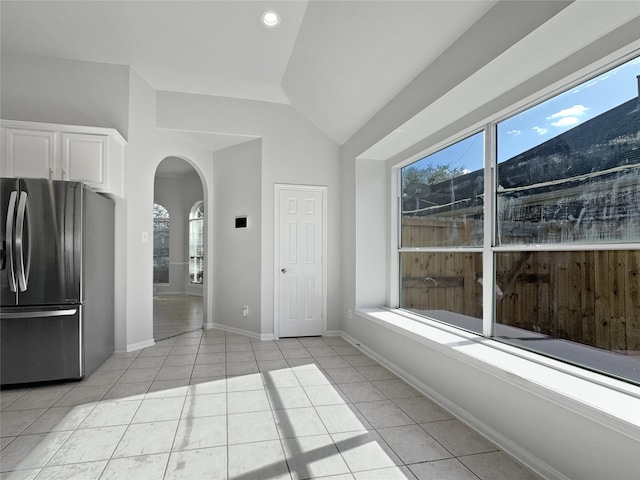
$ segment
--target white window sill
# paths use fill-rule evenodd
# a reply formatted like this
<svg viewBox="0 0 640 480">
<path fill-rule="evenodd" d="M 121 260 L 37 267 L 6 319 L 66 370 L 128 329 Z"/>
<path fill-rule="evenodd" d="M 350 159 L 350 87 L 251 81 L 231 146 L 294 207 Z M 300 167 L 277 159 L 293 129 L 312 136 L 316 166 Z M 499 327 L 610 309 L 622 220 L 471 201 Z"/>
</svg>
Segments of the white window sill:
<svg viewBox="0 0 640 480">
<path fill-rule="evenodd" d="M 504 380 L 557 403 L 635 438 L 640 438 L 640 388 L 624 382 L 498 342 L 400 310 L 367 308 L 357 310 L 356 314 L 403 336 L 484 370 Z"/>
</svg>

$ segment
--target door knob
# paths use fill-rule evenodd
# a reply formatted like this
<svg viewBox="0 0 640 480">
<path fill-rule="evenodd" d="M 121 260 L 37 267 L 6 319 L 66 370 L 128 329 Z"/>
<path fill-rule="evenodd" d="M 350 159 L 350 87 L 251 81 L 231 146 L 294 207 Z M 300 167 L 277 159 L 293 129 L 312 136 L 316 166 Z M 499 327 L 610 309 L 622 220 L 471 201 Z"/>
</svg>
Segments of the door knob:
<svg viewBox="0 0 640 480">
<path fill-rule="evenodd" d="M 286 273 L 286 268 L 282 268 L 281 271 L 282 273 Z"/>
</svg>

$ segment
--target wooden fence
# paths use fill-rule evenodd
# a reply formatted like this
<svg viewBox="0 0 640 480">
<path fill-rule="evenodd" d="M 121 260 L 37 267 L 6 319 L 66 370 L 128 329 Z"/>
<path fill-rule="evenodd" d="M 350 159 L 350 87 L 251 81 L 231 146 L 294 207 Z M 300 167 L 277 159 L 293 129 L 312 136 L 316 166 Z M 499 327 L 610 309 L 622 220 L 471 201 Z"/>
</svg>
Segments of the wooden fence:
<svg viewBox="0 0 640 480">
<path fill-rule="evenodd" d="M 547 251 L 525 252 L 499 252 L 496 257 L 496 282 L 504 294 L 497 302 L 496 317 L 498 322 L 551 336 L 622 353 L 640 354 L 640 250 L 616 251 L 597 251 L 553 252 Z M 482 318 L 482 286 L 478 281 L 482 276 L 482 259 L 480 253 L 442 252 L 406 252 L 401 255 L 402 289 L 402 306 L 409 309 L 426 310 L 446 310 L 478 318 Z M 403 246 L 433 245 L 434 238 L 446 245 L 454 234 L 459 240 L 465 232 L 469 235 L 474 231 L 473 219 L 452 229 L 452 221 L 423 218 L 404 218 L 403 223 Z"/>
</svg>

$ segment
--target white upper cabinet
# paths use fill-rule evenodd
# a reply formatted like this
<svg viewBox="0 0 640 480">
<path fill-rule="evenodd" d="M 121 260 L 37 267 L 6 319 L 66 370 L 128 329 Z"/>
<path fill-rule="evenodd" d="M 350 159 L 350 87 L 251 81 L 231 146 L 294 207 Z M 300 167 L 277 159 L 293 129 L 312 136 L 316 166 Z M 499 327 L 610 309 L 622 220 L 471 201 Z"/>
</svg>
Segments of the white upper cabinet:
<svg viewBox="0 0 640 480">
<path fill-rule="evenodd" d="M 62 174 L 64 180 L 77 181 L 83 181 L 93 188 L 99 188 L 105 185 L 106 181 L 105 178 L 109 172 L 108 159 L 109 137 L 105 135 L 88 134 L 68 133 L 62 132 Z"/>
<path fill-rule="evenodd" d="M 124 147 L 126 143 L 122 136 L 114 129 L 1 120 L 3 146 L 1 156 L 2 177 L 44 178 L 58 180 L 80 181 L 96 191 L 122 197 L 124 193 Z"/>
<path fill-rule="evenodd" d="M 55 132 L 38 130 L 29 130 L 10 128 L 3 129 L 3 141 L 4 145 L 3 160 L 3 176 L 12 177 L 52 178 L 56 169 L 55 160 Z"/>
</svg>

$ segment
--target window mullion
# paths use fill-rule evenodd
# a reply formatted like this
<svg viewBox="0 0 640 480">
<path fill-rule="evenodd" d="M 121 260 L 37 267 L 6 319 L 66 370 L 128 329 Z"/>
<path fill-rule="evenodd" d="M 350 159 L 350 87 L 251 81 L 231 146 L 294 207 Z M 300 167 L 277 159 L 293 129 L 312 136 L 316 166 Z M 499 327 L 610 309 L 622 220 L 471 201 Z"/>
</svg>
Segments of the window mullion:
<svg viewBox="0 0 640 480">
<path fill-rule="evenodd" d="M 485 280 L 483 284 L 483 335 L 489 338 L 494 335 L 495 287 L 495 262 L 493 250 L 496 240 L 495 228 L 496 208 L 495 194 L 496 182 L 496 124 L 490 124 L 485 127 L 484 164 L 484 204 L 483 227 L 483 276 Z"/>
</svg>

